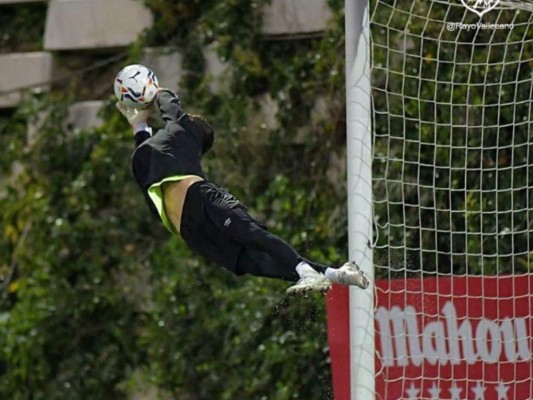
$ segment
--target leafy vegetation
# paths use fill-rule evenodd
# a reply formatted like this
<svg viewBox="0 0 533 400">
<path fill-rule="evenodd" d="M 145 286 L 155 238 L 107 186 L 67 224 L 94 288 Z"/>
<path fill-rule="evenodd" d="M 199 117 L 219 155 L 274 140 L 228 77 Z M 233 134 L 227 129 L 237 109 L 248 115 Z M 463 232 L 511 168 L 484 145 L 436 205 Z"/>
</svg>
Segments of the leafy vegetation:
<svg viewBox="0 0 533 400">
<path fill-rule="evenodd" d="M 1 139 L 8 150 L 1 164 L 3 176 L 13 176 L 13 164 L 21 166 L 0 200 L 3 235 L 0 244 L 0 332 L 0 398 L 23 399 L 124 399 L 140 394 L 163 399 L 291 399 L 332 398 L 323 296 L 315 295 L 300 299 L 287 299 L 284 294 L 287 283 L 251 277 L 237 278 L 195 256 L 176 238 L 170 238 L 159 222 L 150 216 L 130 174 L 129 157 L 133 145 L 129 128 L 115 110 L 112 99 L 101 113 L 105 123 L 101 128 L 78 132 L 65 129 L 64 120 L 69 104 L 86 96 L 86 86 L 73 80 L 67 89 L 36 95 L 15 111 L 0 115 Z M 264 1 L 227 0 L 223 1 L 148 1 L 155 18 L 154 27 L 131 48 L 129 62 L 136 62 L 144 46 L 177 46 L 184 56 L 187 73 L 181 84 L 180 96 L 187 110 L 205 114 L 217 129 L 216 146 L 205 159 L 208 178 L 227 187 L 250 206 L 251 210 L 308 257 L 323 261 L 339 261 L 346 256 L 345 217 L 344 189 L 336 180 L 342 180 L 342 169 L 327 180 L 326 172 L 342 154 L 342 102 L 337 99 L 342 91 L 342 15 L 339 1 L 332 2 L 336 16 L 325 36 L 289 42 L 263 40 L 258 33 Z M 214 48 L 230 68 L 232 85 L 214 93 L 208 89 L 212 78 L 205 73 L 203 51 L 206 45 Z M 279 103 L 276 127 L 269 127 L 262 118 L 254 118 L 266 96 Z M 327 105 L 327 112 L 315 112 L 317 98 Z M 29 139 L 27 135 L 27 123 L 38 132 Z"/>
<path fill-rule="evenodd" d="M 374 2 L 372 38 L 373 42 L 374 126 L 375 133 L 374 188 L 376 218 L 382 218 L 377 226 L 378 249 L 374 254 L 384 276 L 390 276 L 391 265 L 404 277 L 406 263 L 413 273 L 493 274 L 527 272 L 531 269 L 529 206 L 533 181 L 527 171 L 531 169 L 531 122 L 533 118 L 530 106 L 532 89 L 531 76 L 532 43 L 526 34 L 531 32 L 532 13 L 506 9 L 487 13 L 482 20 L 459 4 L 451 7 L 448 3 L 416 1 L 397 1 L 394 7 L 381 7 Z M 448 22 L 468 24 L 485 23 L 515 25 L 504 29 L 466 29 L 454 31 L 445 28 Z M 402 126 L 394 131 L 391 126 Z"/>
<path fill-rule="evenodd" d="M 9 5 L 3 4 L 0 7 L 0 26 L 2 27 L 0 39 L 0 53 L 35 51 L 41 50 L 44 32 L 47 5 L 38 3 Z"/>
<path fill-rule="evenodd" d="M 4 177 L 0 199 L 2 235 L 0 241 L 0 398 L 43 400 L 125 399 L 143 395 L 155 399 L 327 399 L 332 397 L 323 297 L 317 295 L 295 300 L 284 297 L 285 282 L 251 277 L 237 278 L 191 254 L 178 238 L 170 238 L 160 223 L 150 216 L 130 174 L 129 156 L 133 146 L 130 129 L 114 109 L 110 82 L 118 66 L 116 62 L 56 86 L 49 94 L 36 94 L 16 110 L 0 113 L 0 176 Z M 531 180 L 529 131 L 512 126 L 530 119 L 531 48 L 520 47 L 530 25 L 527 14 L 501 13 L 499 23 L 515 21 L 508 51 L 484 51 L 492 40 L 504 41 L 506 31 L 448 34 L 434 41 L 441 29 L 436 20 L 471 18 L 439 2 L 395 1 L 396 9 L 372 1 L 373 86 L 377 94 L 374 98 L 375 118 L 374 169 L 377 216 L 391 213 L 390 227 L 379 226 L 375 256 L 378 263 L 402 270 L 407 261 L 413 270 L 461 273 L 496 273 L 529 269 L 523 232 L 527 227 Z M 216 129 L 215 147 L 205 158 L 206 174 L 242 199 L 256 215 L 308 257 L 323 262 L 336 262 L 346 258 L 344 75 L 344 42 L 342 0 L 327 1 L 334 14 L 324 35 L 292 40 L 273 40 L 260 36 L 261 13 L 268 0 L 146 0 L 155 18 L 153 27 L 130 48 L 127 62 L 138 62 L 144 47 L 168 46 L 183 53 L 185 75 L 180 84 L 180 96 L 187 111 L 205 114 Z M 43 21 L 42 8 L 28 5 L 0 15 L 6 30 L 0 51 L 39 50 Z M 96 93 L 107 100 L 101 128 L 74 132 L 63 125 L 69 104 Z M 213 92 L 204 54 L 206 48 L 213 49 L 228 68 L 227 81 Z M 402 178 L 415 176 L 428 185 L 443 186 L 434 200 L 430 191 L 403 184 Z M 415 206 L 436 202 L 453 205 L 463 213 L 442 210 L 441 214 Z M 58 57 L 66 69 L 88 65 L 91 53 L 77 59 Z M 425 244 L 425 252 L 383 249 L 389 243 L 398 246 Z M 498 167 L 497 173 L 476 180 L 474 172 L 481 165 Z M 511 255 L 509 242 L 497 239 L 507 226 L 513 228 L 511 244 L 517 256 Z M 89 86 L 85 83 L 97 77 L 109 77 L 109 88 Z M 27 36 L 15 36 L 22 21 L 35 21 Z M 449 153 L 450 145 L 475 149 L 466 154 Z M 265 116 L 265 104 L 274 104 L 275 123 Z M 501 188 L 501 196 L 488 200 L 483 191 Z M 386 195 L 397 202 L 386 209 L 379 201 Z M 518 61 L 502 66 L 510 53 L 522 55 Z M 413 169 L 413 162 L 447 167 Z M 496 214 L 512 200 L 514 212 Z M 433 225 L 422 232 L 418 228 L 420 219 Z M 391 49 L 408 47 L 413 58 Z M 466 58 L 472 62 L 454 66 L 457 57 Z M 474 261 L 465 252 L 487 254 Z M 525 172 L 511 178 L 512 166 Z M 452 239 L 458 256 L 449 257 Z M 418 147 L 431 141 L 437 146 Z"/>
</svg>

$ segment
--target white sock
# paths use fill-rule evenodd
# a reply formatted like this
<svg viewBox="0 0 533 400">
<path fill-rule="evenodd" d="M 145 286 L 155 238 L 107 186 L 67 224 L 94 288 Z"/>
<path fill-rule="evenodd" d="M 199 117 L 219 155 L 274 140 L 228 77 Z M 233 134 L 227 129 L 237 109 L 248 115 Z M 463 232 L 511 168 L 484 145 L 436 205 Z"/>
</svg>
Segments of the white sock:
<svg viewBox="0 0 533 400">
<path fill-rule="evenodd" d="M 303 261 L 302 260 L 295 268 L 300 277 L 301 277 L 318 273 L 307 263 L 308 262 Z"/>
<path fill-rule="evenodd" d="M 328 267 L 324 273 L 325 277 L 331 281 L 335 282 L 338 281 L 338 277 L 339 271 L 340 270 L 329 267 Z"/>
</svg>

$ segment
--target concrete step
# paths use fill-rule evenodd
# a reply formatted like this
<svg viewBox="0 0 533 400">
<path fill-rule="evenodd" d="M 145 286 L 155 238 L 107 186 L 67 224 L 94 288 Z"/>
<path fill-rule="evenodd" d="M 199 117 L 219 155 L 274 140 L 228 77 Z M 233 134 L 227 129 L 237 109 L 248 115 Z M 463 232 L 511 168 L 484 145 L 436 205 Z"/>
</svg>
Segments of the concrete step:
<svg viewBox="0 0 533 400">
<path fill-rule="evenodd" d="M 264 11 L 262 33 L 265 35 L 300 35 L 320 32 L 325 30 L 327 22 L 331 18 L 332 13 L 325 0 L 272 0 L 270 5 L 267 6 Z"/>
<path fill-rule="evenodd" d="M 0 54 L 0 85 L 0 107 L 5 108 L 15 107 L 22 101 L 23 90 L 16 89 L 39 90 L 48 90 L 53 76 L 53 57 L 51 53 L 45 52 L 30 52 L 28 53 L 14 53 Z"/>
<path fill-rule="evenodd" d="M 130 0 L 49 0 L 45 31 L 44 46 L 45 50 L 68 50 L 124 47 L 132 43 L 143 30 L 151 26 L 152 22 L 151 12 L 143 5 L 142 1 Z"/>
<path fill-rule="evenodd" d="M 152 69 L 157 76 L 160 86 L 179 92 L 179 83 L 183 76 L 184 72 L 182 68 L 182 55 L 176 49 L 170 48 L 144 48 L 140 63 Z"/>
<path fill-rule="evenodd" d="M 100 111 L 105 104 L 105 101 L 83 101 L 74 103 L 68 107 L 68 110 L 62 122 L 62 129 L 70 134 L 76 134 L 78 131 L 88 129 L 97 128 L 102 125 L 103 121 L 99 114 Z M 29 146 L 33 146 L 38 137 L 45 122 L 49 115 L 49 111 L 42 111 L 35 116 L 37 117 L 27 122 L 27 141 Z"/>
<path fill-rule="evenodd" d="M 102 118 L 98 115 L 105 103 L 104 101 L 96 101 L 84 101 L 75 103 L 70 106 L 68 110 L 68 114 L 65 120 L 65 128 L 69 131 L 83 130 L 100 127 L 103 123 Z"/>
<path fill-rule="evenodd" d="M 186 72 L 183 68 L 183 55 L 177 49 L 167 48 L 145 48 L 140 63 L 152 69 L 158 78 L 159 82 L 162 87 L 166 87 L 179 93 L 180 89 L 178 85 Z M 203 50 L 205 61 L 205 72 L 208 77 L 208 83 L 209 89 L 213 92 L 218 92 L 229 86 L 228 68 L 228 64 L 221 61 L 217 54 L 215 45 L 205 46 Z"/>
<path fill-rule="evenodd" d="M 0 5 L 5 4 L 19 4 L 26 3 L 45 2 L 49 0 L 0 0 Z"/>
</svg>

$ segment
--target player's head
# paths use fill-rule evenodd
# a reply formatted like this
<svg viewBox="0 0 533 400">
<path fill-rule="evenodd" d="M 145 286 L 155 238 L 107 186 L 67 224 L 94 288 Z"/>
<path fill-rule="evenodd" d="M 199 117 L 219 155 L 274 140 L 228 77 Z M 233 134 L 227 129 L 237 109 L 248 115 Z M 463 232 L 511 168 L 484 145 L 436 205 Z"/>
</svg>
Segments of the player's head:
<svg viewBox="0 0 533 400">
<path fill-rule="evenodd" d="M 138 64 L 125 66 L 117 75 L 114 82 L 114 91 L 118 100 L 130 107 L 137 108 L 144 108 L 150 105 L 154 99 L 159 89 L 158 80 L 153 71 L 145 66 Z"/>
</svg>

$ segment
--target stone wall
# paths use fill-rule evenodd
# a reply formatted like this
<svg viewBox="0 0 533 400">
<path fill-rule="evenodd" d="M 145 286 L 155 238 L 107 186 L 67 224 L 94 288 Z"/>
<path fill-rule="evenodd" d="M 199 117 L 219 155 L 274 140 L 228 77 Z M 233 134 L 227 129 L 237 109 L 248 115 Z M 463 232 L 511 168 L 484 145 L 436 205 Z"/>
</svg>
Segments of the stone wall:
<svg viewBox="0 0 533 400">
<path fill-rule="evenodd" d="M 139 34 L 152 25 L 152 16 L 141 0 L 48 0 L 47 5 L 46 19 L 42 50 L 37 52 L 0 54 L 0 108 L 12 108 L 17 106 L 23 98 L 25 92 L 35 90 L 48 90 L 56 77 L 56 70 L 61 69 L 54 60 L 63 53 L 107 54 L 124 50 L 135 41 Z M 331 13 L 325 0 L 272 0 L 270 5 L 264 10 L 264 20 L 262 30 L 265 36 L 292 39 L 299 36 L 319 33 L 324 30 Z M 176 90 L 182 75 L 182 56 L 171 49 L 146 49 L 142 61 L 155 70 L 161 84 Z M 80 129 L 97 126 L 101 122 L 95 109 L 102 102 L 84 101 L 72 106 L 75 118 L 69 117 L 68 125 L 75 129 Z M 207 71 L 211 78 L 210 90 L 216 91 L 224 87 L 227 68 L 219 59 L 214 48 L 207 47 L 204 52 Z M 17 4 L 39 2 L 35 0 L 0 0 L 0 13 L 5 5 L 12 7 Z"/>
</svg>

